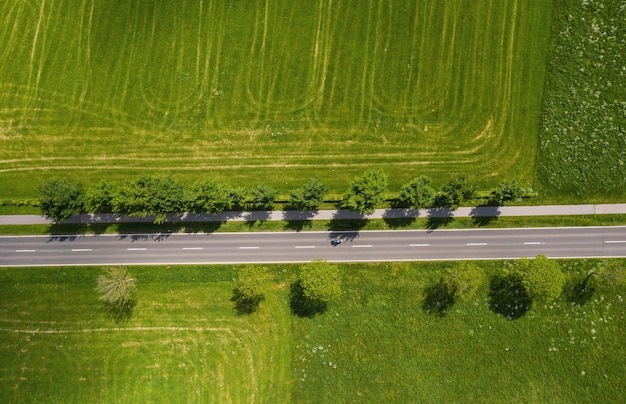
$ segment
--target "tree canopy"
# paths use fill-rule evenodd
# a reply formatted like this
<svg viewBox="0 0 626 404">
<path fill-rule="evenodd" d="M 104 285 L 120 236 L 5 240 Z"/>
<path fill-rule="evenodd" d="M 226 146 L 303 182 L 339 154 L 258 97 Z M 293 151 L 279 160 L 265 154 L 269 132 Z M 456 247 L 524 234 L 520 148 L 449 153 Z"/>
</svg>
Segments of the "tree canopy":
<svg viewBox="0 0 626 404">
<path fill-rule="evenodd" d="M 341 285 L 338 266 L 322 260 L 316 260 L 302 266 L 300 272 L 300 283 L 304 297 L 314 304 L 321 304 L 325 305 L 334 299 L 340 296 L 341 292 Z"/>
<path fill-rule="evenodd" d="M 387 175 L 381 170 L 376 170 L 368 169 L 363 175 L 353 179 L 347 192 L 344 196 L 343 206 L 356 211 L 362 214 L 369 214 L 374 212 L 375 208 L 381 204 L 385 199 L 388 184 Z"/>
<path fill-rule="evenodd" d="M 543 255 L 538 255 L 532 260 L 525 258 L 520 259 L 516 261 L 514 267 L 515 271 L 521 275 L 523 285 L 531 298 L 546 301 L 550 301 L 559 297 L 562 292 L 565 281 L 565 276 L 561 270 L 559 263 L 555 260 L 549 259 Z"/>
<path fill-rule="evenodd" d="M 450 179 L 448 182 L 443 185 L 441 194 L 438 196 L 441 204 L 450 206 L 455 208 L 461 206 L 462 204 L 475 198 L 476 194 L 476 188 L 463 174 Z"/>
<path fill-rule="evenodd" d="M 418 209 L 432 206 L 436 192 L 430 185 L 430 179 L 425 176 L 421 176 L 415 178 L 410 182 L 402 186 L 398 198 L 398 206 L 414 209 Z"/>
<path fill-rule="evenodd" d="M 274 202 L 278 195 L 278 191 L 272 187 L 264 184 L 261 184 L 252 190 L 251 198 L 252 196 L 251 206 L 256 209 L 271 210 L 274 206 Z"/>
<path fill-rule="evenodd" d="M 135 290 L 136 290 L 134 279 L 132 279 L 124 267 L 113 267 L 106 269 L 104 274 L 100 275 L 97 280 L 97 290 L 100 294 L 100 299 L 115 319 L 119 320 L 124 319 L 129 317 L 136 302 Z"/>
<path fill-rule="evenodd" d="M 164 222 L 168 214 L 179 214 L 183 212 L 184 208 L 184 197 L 182 184 L 177 180 L 171 176 L 165 177 L 157 177 L 146 175 L 134 180 L 130 181 L 120 188 L 118 192 L 113 199 L 113 204 L 114 212 L 124 216 L 143 217 L 154 214 L 155 216 L 155 223 L 160 223 Z"/>
<path fill-rule="evenodd" d="M 503 204 L 510 201 L 520 201 L 527 193 L 525 188 L 518 184 L 515 180 L 511 181 L 504 180 L 492 191 L 492 199 L 498 204 Z"/>
<path fill-rule="evenodd" d="M 301 187 L 291 191 L 290 196 L 290 206 L 295 209 L 302 211 L 307 210 L 316 210 L 324 202 L 324 196 L 327 191 L 327 186 L 320 181 L 319 176 L 311 179 Z"/>
<path fill-rule="evenodd" d="M 73 183 L 67 180 L 52 180 L 42 184 L 39 188 L 40 194 L 39 198 L 42 214 L 55 222 L 59 222 L 68 219 L 72 216 L 82 213 L 84 193 L 81 183 Z"/>
</svg>

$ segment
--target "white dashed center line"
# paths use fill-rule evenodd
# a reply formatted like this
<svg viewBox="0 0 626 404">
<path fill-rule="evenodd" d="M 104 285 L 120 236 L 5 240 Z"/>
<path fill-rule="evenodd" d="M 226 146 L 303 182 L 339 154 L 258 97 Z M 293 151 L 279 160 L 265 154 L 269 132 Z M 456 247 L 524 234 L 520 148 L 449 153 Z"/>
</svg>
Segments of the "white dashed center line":
<svg viewBox="0 0 626 404">
<path fill-rule="evenodd" d="M 525 242 L 522 244 L 527 245 L 540 245 L 544 243 L 542 242 Z"/>
<path fill-rule="evenodd" d="M 605 241 L 605 243 L 610 244 L 626 243 L 626 240 L 609 240 Z"/>
<path fill-rule="evenodd" d="M 201 250 L 204 248 L 202 247 L 183 247 L 182 250 Z"/>
<path fill-rule="evenodd" d="M 147 249 L 145 248 L 127 248 L 128 251 L 144 251 Z"/>
<path fill-rule="evenodd" d="M 70 251 L 75 252 L 89 252 L 93 250 L 91 249 L 73 249 Z"/>
<path fill-rule="evenodd" d="M 467 246 L 483 246 L 487 245 L 487 243 L 466 243 Z"/>
<path fill-rule="evenodd" d="M 316 248 L 315 246 L 295 246 L 296 249 L 311 249 Z"/>
<path fill-rule="evenodd" d="M 237 248 L 241 249 L 258 249 L 261 247 L 255 246 L 241 246 Z"/>
<path fill-rule="evenodd" d="M 32 252 L 36 252 L 36 250 L 24 249 L 20 249 L 16 250 L 16 253 L 23 253 Z"/>
<path fill-rule="evenodd" d="M 426 247 L 430 245 L 431 244 L 409 244 L 410 247 Z"/>
<path fill-rule="evenodd" d="M 372 245 L 354 245 L 351 247 L 356 248 L 370 248 L 374 246 Z"/>
</svg>

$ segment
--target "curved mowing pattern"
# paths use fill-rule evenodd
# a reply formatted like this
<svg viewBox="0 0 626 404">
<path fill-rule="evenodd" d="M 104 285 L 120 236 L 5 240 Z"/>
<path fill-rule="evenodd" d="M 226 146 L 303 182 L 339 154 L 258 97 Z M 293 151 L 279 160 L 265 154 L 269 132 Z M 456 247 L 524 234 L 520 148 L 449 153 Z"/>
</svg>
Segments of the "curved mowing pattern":
<svg viewBox="0 0 626 404">
<path fill-rule="evenodd" d="M 272 178 L 271 169 L 287 166 L 293 178 L 307 178 L 313 173 L 325 178 L 337 176 L 326 169 L 331 163 L 346 173 L 333 182 L 343 184 L 364 167 L 397 165 L 407 169 L 391 182 L 412 178 L 416 165 L 424 174 L 466 172 L 491 183 L 503 177 L 531 179 L 536 143 L 536 120 L 544 66 L 543 61 L 550 2 L 512 0 L 388 2 L 369 0 L 345 3 L 329 0 L 299 2 L 296 7 L 289 0 L 144 2 L 111 2 L 91 0 L 33 0 L 0 4 L 0 51 L 5 61 L 0 67 L 0 173 L 8 197 L 31 192 L 18 185 L 33 170 L 53 170 L 51 175 L 63 175 L 62 170 L 122 170 L 126 173 L 147 169 L 214 169 L 215 176 L 230 177 L 235 173 L 254 184 L 260 168 L 269 181 L 283 186 L 282 179 Z"/>
</svg>

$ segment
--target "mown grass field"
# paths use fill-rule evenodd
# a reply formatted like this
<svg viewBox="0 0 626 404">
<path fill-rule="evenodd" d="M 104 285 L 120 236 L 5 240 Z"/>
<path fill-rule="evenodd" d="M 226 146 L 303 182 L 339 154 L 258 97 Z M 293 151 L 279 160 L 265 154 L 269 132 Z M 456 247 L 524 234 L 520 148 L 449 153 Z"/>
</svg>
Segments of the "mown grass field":
<svg viewBox="0 0 626 404">
<path fill-rule="evenodd" d="M 597 283 L 589 300 L 582 306 L 562 298 L 551 304 L 533 303 L 529 311 L 517 320 L 509 320 L 491 311 L 487 283 L 467 302 L 456 301 L 442 317 L 423 310 L 425 289 L 438 281 L 445 268 L 454 263 L 341 264 L 343 293 L 323 314 L 310 318 L 294 317 L 289 311 L 289 285 L 298 266 L 275 266 L 259 311 L 249 316 L 236 316 L 231 300 L 235 267 L 130 267 L 138 289 L 138 304 L 129 322 L 117 323 L 106 317 L 94 289 L 98 268 L 0 268 L 0 400 L 4 402 L 42 401 L 77 402 L 380 402 L 388 399 L 403 402 L 621 402 L 626 391 L 624 377 L 626 316 L 623 279 L 620 287 Z M 570 276 L 584 277 L 597 261 L 562 261 L 562 269 Z M 498 261 L 478 263 L 491 275 L 506 264 Z"/>
<path fill-rule="evenodd" d="M 280 293 L 268 293 L 261 311 L 250 317 L 235 317 L 231 304 L 233 268 L 133 268 L 138 286 L 138 303 L 129 322 L 116 323 L 107 317 L 98 300 L 95 283 L 99 270 L 92 268 L 0 270 L 0 402 L 26 402 L 288 402 L 290 395 L 291 337 L 289 308 Z"/>
<path fill-rule="evenodd" d="M 14 199 L 35 197 L 37 185 L 55 176 L 90 184 L 101 179 L 120 182 L 143 172 L 170 173 L 188 182 L 209 176 L 250 187 L 263 181 L 285 191 L 318 174 L 330 186 L 330 192 L 343 192 L 351 178 L 368 167 L 387 169 L 393 189 L 419 174 L 430 175 L 439 183 L 459 172 L 471 176 L 484 188 L 506 178 L 532 184 L 552 2 L 539 0 L 388 2 L 339 3 L 323 0 L 294 4 L 288 0 L 248 1 L 109 2 L 93 0 L 15 1 L 0 4 L 0 127 L 0 197 Z"/>
</svg>

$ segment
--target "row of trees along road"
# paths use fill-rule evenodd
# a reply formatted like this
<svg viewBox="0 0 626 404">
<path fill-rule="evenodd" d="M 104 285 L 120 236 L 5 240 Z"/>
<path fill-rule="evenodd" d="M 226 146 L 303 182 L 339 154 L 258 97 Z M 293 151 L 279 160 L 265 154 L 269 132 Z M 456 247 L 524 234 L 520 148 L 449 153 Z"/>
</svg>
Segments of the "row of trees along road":
<svg viewBox="0 0 626 404">
<path fill-rule="evenodd" d="M 197 213 L 216 213 L 229 210 L 272 210 L 279 195 L 277 190 L 265 184 L 261 184 L 251 189 L 236 187 L 211 179 L 194 183 L 186 190 L 178 180 L 170 176 L 160 177 L 145 175 L 117 186 L 104 180 L 85 190 L 81 184 L 63 180 L 51 180 L 41 185 L 39 200 L 43 215 L 59 222 L 81 213 L 115 213 L 122 216 L 143 217 L 155 215 L 155 223 L 162 223 L 168 215 L 186 212 Z M 457 207 L 476 198 L 476 187 L 464 176 L 457 176 L 451 179 L 438 190 L 433 187 L 429 178 L 421 176 L 402 186 L 396 199 L 392 200 L 392 206 L 415 209 L 430 207 Z M 367 170 L 364 174 L 353 179 L 343 197 L 341 206 L 364 214 L 371 213 L 388 199 L 388 176 L 381 170 Z M 301 211 L 318 209 L 324 201 L 328 188 L 316 176 L 300 187 L 290 192 L 287 208 Z M 491 202 L 496 205 L 520 199 L 531 191 L 514 182 L 504 181 L 491 193 Z"/>
</svg>

